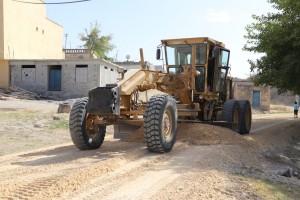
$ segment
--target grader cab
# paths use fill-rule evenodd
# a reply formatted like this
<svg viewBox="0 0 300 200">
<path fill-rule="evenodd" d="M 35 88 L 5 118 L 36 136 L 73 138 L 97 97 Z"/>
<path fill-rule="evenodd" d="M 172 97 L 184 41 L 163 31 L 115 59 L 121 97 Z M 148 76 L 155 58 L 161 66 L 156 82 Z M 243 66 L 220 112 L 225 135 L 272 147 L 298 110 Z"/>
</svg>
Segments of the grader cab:
<svg viewBox="0 0 300 200">
<path fill-rule="evenodd" d="M 97 149 L 103 144 L 107 125 L 114 125 L 115 137 L 121 137 L 127 134 L 143 130 L 148 150 L 154 152 L 167 152 L 171 150 L 175 142 L 178 123 L 206 123 L 228 127 L 241 134 L 249 134 L 251 127 L 251 106 L 248 100 L 236 100 L 232 99 L 231 91 L 232 81 L 227 75 L 230 68 L 229 63 L 230 52 L 223 43 L 206 37 L 190 38 L 163 40 L 157 49 L 156 55 L 157 59 L 162 59 L 164 64 L 164 71 L 149 70 L 145 64 L 141 49 L 141 69 L 126 72 L 123 80 L 113 84 L 109 84 L 105 87 L 98 87 L 89 91 L 88 97 L 77 100 L 72 109 L 70 115 L 69 127 L 73 143 L 80 149 Z M 152 96 L 149 100 L 141 101 L 138 94 L 142 92 L 146 92 L 151 89 L 155 89 L 161 93 Z"/>
</svg>

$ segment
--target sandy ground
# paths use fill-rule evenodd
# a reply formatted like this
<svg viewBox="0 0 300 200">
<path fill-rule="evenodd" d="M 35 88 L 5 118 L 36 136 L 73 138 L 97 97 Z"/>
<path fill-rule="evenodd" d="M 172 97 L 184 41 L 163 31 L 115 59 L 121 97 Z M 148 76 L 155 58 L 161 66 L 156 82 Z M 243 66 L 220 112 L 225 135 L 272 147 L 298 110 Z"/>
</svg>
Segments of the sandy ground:
<svg viewBox="0 0 300 200">
<path fill-rule="evenodd" d="M 252 131 L 249 135 L 241 136 L 226 128 L 202 124 L 179 124 L 177 141 L 172 151 L 166 154 L 149 153 L 146 148 L 142 137 L 136 136 L 123 141 L 112 139 L 112 127 L 109 127 L 105 141 L 100 149 L 89 151 L 80 151 L 72 144 L 66 125 L 68 116 L 64 114 L 56 114 L 58 102 L 17 100 L 12 99 L 0 100 L 0 169 L 0 199 L 164 199 L 258 199 L 299 199 L 300 193 L 300 182 L 298 174 L 300 167 L 300 120 L 292 118 L 292 113 L 262 114 L 253 115 Z M 60 119 L 53 120 L 54 116 Z"/>
</svg>

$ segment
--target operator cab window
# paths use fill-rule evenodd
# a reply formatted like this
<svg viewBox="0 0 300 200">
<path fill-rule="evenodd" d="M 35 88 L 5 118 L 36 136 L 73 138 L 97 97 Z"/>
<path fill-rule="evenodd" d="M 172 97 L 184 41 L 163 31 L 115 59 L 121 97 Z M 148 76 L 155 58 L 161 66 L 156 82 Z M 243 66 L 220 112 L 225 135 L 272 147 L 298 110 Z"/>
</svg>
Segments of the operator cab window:
<svg viewBox="0 0 300 200">
<path fill-rule="evenodd" d="M 196 47 L 196 65 L 205 65 L 206 63 L 207 46 L 206 44 L 205 44 L 197 44 Z"/>
<path fill-rule="evenodd" d="M 174 45 L 172 46 L 166 46 L 166 58 L 167 65 L 180 66 L 186 65 L 190 65 L 191 64 L 192 52 L 192 46 L 190 45 Z"/>
<path fill-rule="evenodd" d="M 223 48 L 220 52 L 219 62 L 219 66 L 224 68 L 225 67 L 227 68 L 228 67 L 229 55 L 229 51 L 223 50 Z"/>
<path fill-rule="evenodd" d="M 195 78 L 195 87 L 197 92 L 204 92 L 205 82 L 205 67 L 196 67 L 197 73 L 196 77 Z"/>
<path fill-rule="evenodd" d="M 226 90 L 226 79 L 229 67 L 229 51 L 222 49 L 220 52 L 219 62 L 220 78 L 220 84 L 219 91 L 221 92 L 225 92 Z"/>
<path fill-rule="evenodd" d="M 182 72 L 183 72 L 183 68 L 180 66 L 178 67 L 169 67 L 168 69 L 168 73 L 173 74 L 178 74 Z"/>
</svg>

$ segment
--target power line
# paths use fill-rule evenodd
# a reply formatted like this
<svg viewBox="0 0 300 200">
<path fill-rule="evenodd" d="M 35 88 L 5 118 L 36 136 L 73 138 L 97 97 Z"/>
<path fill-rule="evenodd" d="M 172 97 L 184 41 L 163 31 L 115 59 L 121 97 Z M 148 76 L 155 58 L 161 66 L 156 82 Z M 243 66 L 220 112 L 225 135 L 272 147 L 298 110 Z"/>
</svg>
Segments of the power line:
<svg viewBox="0 0 300 200">
<path fill-rule="evenodd" d="M 92 1 L 90 0 L 78 0 L 72 1 L 58 2 L 48 3 L 44 2 L 42 3 L 32 2 L 17 0 L 11 0 L 13 1 L 21 3 L 32 4 L 64 4 L 77 3 L 89 1 Z"/>
</svg>

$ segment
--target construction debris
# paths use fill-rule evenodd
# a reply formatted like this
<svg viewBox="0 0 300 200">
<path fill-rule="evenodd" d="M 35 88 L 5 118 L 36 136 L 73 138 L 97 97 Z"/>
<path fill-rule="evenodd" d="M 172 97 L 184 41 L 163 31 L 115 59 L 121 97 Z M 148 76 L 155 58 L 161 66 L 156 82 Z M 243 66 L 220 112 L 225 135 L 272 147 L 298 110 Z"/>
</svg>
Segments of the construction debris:
<svg viewBox="0 0 300 200">
<path fill-rule="evenodd" d="M 58 109 L 57 113 L 70 113 L 72 105 L 71 104 L 67 102 L 62 102 L 64 103 L 60 103 Z"/>
<path fill-rule="evenodd" d="M 10 86 L 7 90 L 0 89 L 0 100 L 5 100 L 5 97 L 11 97 L 19 99 L 36 100 L 42 99 L 41 98 L 40 96 L 36 94 L 23 89 L 15 86 Z"/>
</svg>

